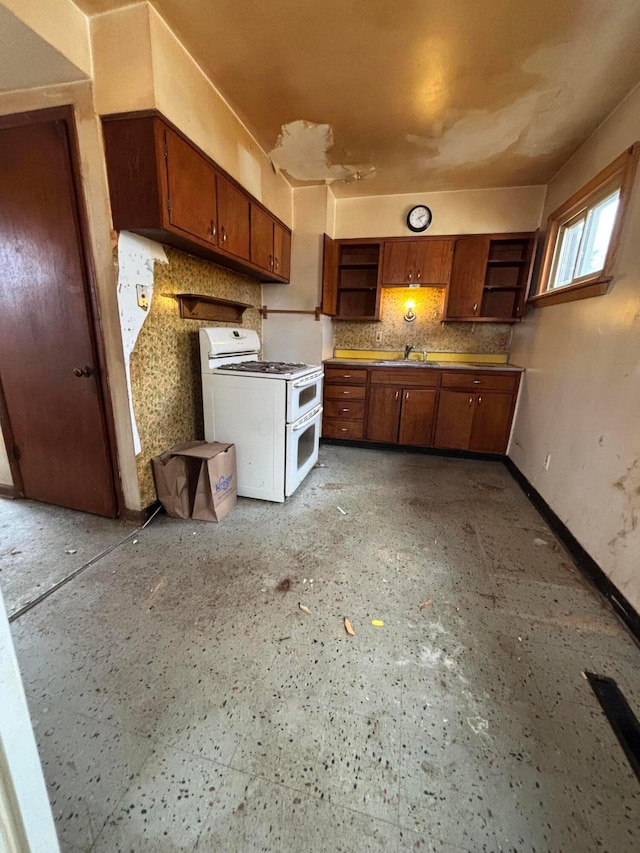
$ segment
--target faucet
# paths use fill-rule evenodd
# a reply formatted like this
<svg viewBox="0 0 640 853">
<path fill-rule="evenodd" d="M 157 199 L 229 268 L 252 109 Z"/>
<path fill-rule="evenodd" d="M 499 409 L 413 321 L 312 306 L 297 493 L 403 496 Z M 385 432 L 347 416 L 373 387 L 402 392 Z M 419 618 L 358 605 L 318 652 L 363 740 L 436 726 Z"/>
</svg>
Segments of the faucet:
<svg viewBox="0 0 640 853">
<path fill-rule="evenodd" d="M 408 360 L 411 352 L 414 348 L 414 346 L 412 345 L 406 344 L 404 350 L 404 360 Z"/>
</svg>

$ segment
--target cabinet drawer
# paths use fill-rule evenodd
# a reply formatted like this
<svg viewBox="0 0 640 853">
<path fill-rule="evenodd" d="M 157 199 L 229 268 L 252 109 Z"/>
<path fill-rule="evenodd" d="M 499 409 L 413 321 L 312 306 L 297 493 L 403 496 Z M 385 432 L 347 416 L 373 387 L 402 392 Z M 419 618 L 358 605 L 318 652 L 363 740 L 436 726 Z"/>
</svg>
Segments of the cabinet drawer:
<svg viewBox="0 0 640 853">
<path fill-rule="evenodd" d="M 342 385 L 325 385 L 324 392 L 324 396 L 326 400 L 337 399 L 347 399 L 347 398 L 365 400 L 366 387 L 364 385 L 360 386 L 350 386 L 340 384 Z"/>
<path fill-rule="evenodd" d="M 371 372 L 371 385 L 392 385 L 398 387 L 423 387 L 434 388 L 438 387 L 440 374 L 439 370 L 432 368 L 392 368 L 388 369 L 373 369 Z"/>
<path fill-rule="evenodd" d="M 324 411 L 325 417 L 332 418 L 338 418 L 346 420 L 362 420 L 364 417 L 364 401 L 338 400 L 326 400 L 324 404 Z"/>
<path fill-rule="evenodd" d="M 334 418 L 327 418 L 325 417 L 323 421 L 323 437 L 332 438 L 355 439 L 362 439 L 364 434 L 364 428 L 363 421 L 353 421 Z"/>
<path fill-rule="evenodd" d="M 352 384 L 366 384 L 367 371 L 364 369 L 351 369 L 347 367 L 325 367 L 325 384 L 329 383 Z"/>
<path fill-rule="evenodd" d="M 482 373 L 473 371 L 444 371 L 442 377 L 442 387 L 473 391 L 490 390 L 513 392 L 518 388 L 519 374 L 486 372 Z"/>
</svg>

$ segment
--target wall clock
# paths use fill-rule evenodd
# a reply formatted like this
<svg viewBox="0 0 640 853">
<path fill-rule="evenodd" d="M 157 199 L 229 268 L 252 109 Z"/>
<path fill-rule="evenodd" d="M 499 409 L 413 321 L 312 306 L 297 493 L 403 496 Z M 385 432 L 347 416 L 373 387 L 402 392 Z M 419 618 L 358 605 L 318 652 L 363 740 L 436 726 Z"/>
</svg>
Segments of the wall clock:
<svg viewBox="0 0 640 853">
<path fill-rule="evenodd" d="M 407 215 L 407 225 L 410 230 L 417 233 L 426 231 L 432 221 L 432 213 L 429 207 L 425 205 L 418 205 L 411 208 Z"/>
</svg>

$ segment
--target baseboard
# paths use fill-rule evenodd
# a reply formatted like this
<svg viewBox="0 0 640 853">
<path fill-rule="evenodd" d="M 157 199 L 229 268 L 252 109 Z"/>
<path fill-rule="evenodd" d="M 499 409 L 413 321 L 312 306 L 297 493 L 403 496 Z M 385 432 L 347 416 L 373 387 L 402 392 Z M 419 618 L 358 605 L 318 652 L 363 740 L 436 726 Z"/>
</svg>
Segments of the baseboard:
<svg viewBox="0 0 640 853">
<path fill-rule="evenodd" d="M 0 497 L 11 499 L 19 499 L 23 497 L 22 493 L 13 486 L 6 485 L 0 484 Z"/>
<path fill-rule="evenodd" d="M 481 453 L 469 451 L 451 450 L 428 447 L 414 447 L 406 445 L 391 444 L 362 440 L 321 438 L 321 444 L 369 449 L 386 450 L 409 454 L 430 455 L 443 457 L 471 459 L 485 461 L 504 462 L 505 457 L 500 454 Z"/>
<path fill-rule="evenodd" d="M 569 553 L 580 572 L 591 582 L 608 601 L 616 614 L 633 635 L 635 640 L 640 643 L 640 616 L 629 602 L 551 508 L 516 465 L 510 457 L 504 457 L 504 464 L 530 501 L 542 516 Z"/>
<path fill-rule="evenodd" d="M 159 500 L 156 500 L 141 510 L 124 509 L 121 514 L 121 519 L 126 522 L 133 524 L 137 526 L 141 526 L 148 521 L 150 517 L 154 514 L 161 505 Z"/>
</svg>

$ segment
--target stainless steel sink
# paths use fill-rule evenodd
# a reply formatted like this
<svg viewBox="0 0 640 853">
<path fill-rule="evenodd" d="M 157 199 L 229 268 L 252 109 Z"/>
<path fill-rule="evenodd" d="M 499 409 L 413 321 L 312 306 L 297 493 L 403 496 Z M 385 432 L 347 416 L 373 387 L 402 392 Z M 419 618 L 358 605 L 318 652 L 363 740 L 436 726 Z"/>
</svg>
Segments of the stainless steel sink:
<svg viewBox="0 0 640 853">
<path fill-rule="evenodd" d="M 375 361 L 374 364 L 383 366 L 398 367 L 407 367 L 430 368 L 442 366 L 441 363 L 432 361 L 425 362 L 414 360 L 396 359 L 394 360 L 385 360 Z"/>
</svg>

